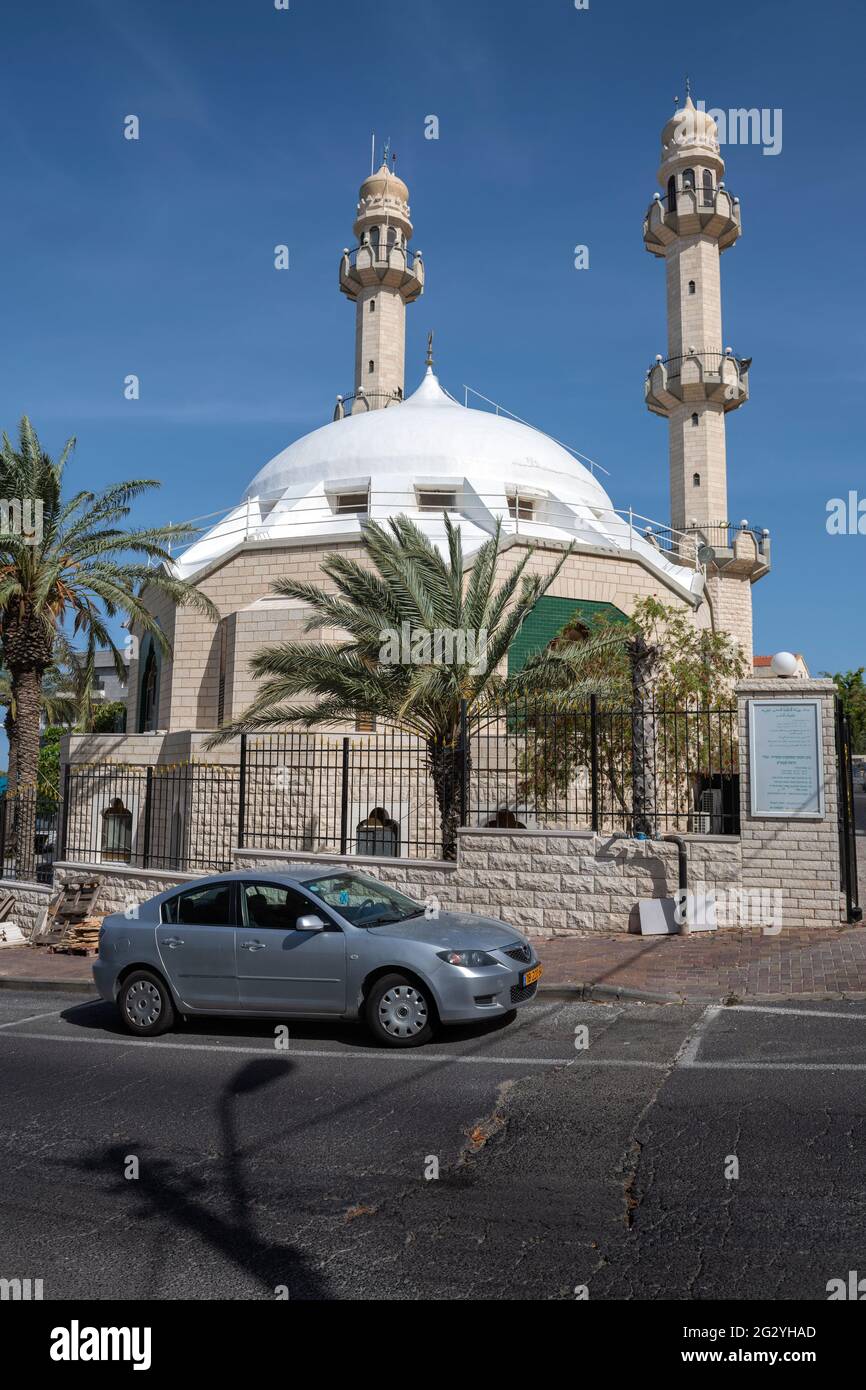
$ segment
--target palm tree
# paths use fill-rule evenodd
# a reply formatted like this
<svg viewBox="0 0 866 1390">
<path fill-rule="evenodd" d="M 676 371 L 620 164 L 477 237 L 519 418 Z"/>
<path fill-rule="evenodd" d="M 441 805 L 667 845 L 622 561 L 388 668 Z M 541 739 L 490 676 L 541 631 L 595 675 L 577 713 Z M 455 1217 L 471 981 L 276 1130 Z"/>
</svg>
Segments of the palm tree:
<svg viewBox="0 0 866 1390">
<path fill-rule="evenodd" d="M 28 533 L 15 519 L 7 501 L 0 523 L 0 647 L 10 679 L 17 749 L 17 789 L 35 787 L 39 747 L 40 708 L 43 677 L 52 665 L 57 635 L 65 631 L 85 636 L 87 663 L 91 664 L 96 645 L 111 649 L 118 673 L 123 672 L 123 659 L 110 633 L 109 622 L 120 614 L 129 617 L 165 651 L 170 650 L 167 639 L 141 598 L 145 587 L 162 592 L 178 604 L 189 604 L 215 618 L 214 605 L 191 584 L 174 575 L 168 543 L 192 534 L 187 524 L 128 530 L 124 525 L 134 499 L 160 484 L 151 480 L 128 480 L 95 493 L 86 489 L 64 497 L 64 471 L 76 441 L 68 439 L 56 463 L 46 455 L 27 416 L 21 420 L 17 448 L 4 433 L 0 450 L 0 496 L 28 507 L 33 524 Z M 33 828 L 19 820 L 19 835 L 25 853 Z"/>
<path fill-rule="evenodd" d="M 391 518 L 386 527 L 370 520 L 362 529 L 362 544 L 370 569 L 345 555 L 330 554 L 321 567 L 333 590 L 281 577 L 273 586 L 276 594 L 304 602 L 312 610 L 306 629 L 323 624 L 345 630 L 348 640 L 329 642 L 284 642 L 260 649 L 252 660 L 253 672 L 263 683 L 252 705 L 210 739 L 211 746 L 243 733 L 299 723 L 308 727 L 340 724 L 364 715 L 395 721 L 423 739 L 438 806 L 444 858 L 454 858 L 461 810 L 460 779 L 468 764 L 460 738 L 497 710 L 513 691 L 527 697 L 540 692 L 524 678 L 504 681 L 498 669 L 525 619 L 558 576 L 571 547 L 546 577 L 526 573 L 533 551 L 529 550 L 499 585 L 495 582 L 501 527 L 480 547 L 470 568 L 464 562 L 460 531 L 445 513 L 446 558 L 408 517 Z M 574 669 L 571 694 L 575 700 L 587 695 Z M 584 658 L 588 664 L 598 647 L 588 642 Z"/>
</svg>

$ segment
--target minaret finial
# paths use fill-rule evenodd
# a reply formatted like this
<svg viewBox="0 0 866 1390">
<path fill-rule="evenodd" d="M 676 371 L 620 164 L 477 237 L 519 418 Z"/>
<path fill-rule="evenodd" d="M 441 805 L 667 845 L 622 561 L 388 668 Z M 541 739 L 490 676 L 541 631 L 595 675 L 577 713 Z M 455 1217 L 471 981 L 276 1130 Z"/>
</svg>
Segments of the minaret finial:
<svg viewBox="0 0 866 1390">
<path fill-rule="evenodd" d="M 691 98 L 690 78 L 687 73 L 685 79 L 686 95 L 686 99 L 687 103 Z"/>
<path fill-rule="evenodd" d="M 387 166 L 389 162 L 391 145 L 390 137 L 388 137 L 383 149 L 383 160 L 382 158 L 383 165 Z"/>
<path fill-rule="evenodd" d="M 427 353 L 425 365 L 432 370 L 434 364 L 433 353 L 433 347 L 434 331 L 432 330 L 428 332 L 427 341 Z"/>
</svg>

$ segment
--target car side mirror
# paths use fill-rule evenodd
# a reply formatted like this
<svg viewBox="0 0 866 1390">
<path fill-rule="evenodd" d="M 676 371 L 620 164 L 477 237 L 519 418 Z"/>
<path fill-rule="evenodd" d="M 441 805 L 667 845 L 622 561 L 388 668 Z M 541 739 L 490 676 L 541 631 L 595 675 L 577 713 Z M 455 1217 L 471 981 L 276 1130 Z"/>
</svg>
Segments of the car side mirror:
<svg viewBox="0 0 866 1390">
<path fill-rule="evenodd" d="M 296 930 L 303 931 L 321 931 L 325 929 L 325 923 L 319 915 L 315 914 L 307 914 L 299 916 L 296 922 Z"/>
</svg>

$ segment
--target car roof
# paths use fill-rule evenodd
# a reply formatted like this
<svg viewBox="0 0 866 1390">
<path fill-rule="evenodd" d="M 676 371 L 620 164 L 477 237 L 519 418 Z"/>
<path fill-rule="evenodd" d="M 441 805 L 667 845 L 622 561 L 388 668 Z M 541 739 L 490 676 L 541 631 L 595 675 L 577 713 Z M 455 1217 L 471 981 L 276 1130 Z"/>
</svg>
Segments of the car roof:
<svg viewBox="0 0 866 1390">
<path fill-rule="evenodd" d="M 202 887 L 210 883 L 231 882 L 253 878 L 261 882 L 289 883 L 309 881 L 331 873 L 348 872 L 357 872 L 348 866 L 325 864 L 316 864 L 299 862 L 290 869 L 275 871 L 269 871 L 257 866 L 211 875 L 207 875 L 185 881 L 165 890 L 166 895 Z"/>
</svg>

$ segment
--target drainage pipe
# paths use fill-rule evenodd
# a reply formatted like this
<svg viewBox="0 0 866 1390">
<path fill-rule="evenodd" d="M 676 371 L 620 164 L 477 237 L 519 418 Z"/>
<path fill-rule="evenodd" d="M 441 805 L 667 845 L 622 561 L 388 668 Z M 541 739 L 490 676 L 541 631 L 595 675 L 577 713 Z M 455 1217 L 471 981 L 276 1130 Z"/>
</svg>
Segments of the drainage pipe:
<svg viewBox="0 0 866 1390">
<path fill-rule="evenodd" d="M 689 934 L 690 928 L 687 909 L 688 896 L 688 857 L 687 842 L 682 835 L 675 833 L 668 833 L 658 838 L 664 841 L 676 843 L 678 851 L 678 884 L 677 907 L 682 916 L 680 924 L 680 934 Z"/>
</svg>

